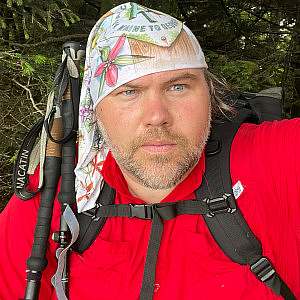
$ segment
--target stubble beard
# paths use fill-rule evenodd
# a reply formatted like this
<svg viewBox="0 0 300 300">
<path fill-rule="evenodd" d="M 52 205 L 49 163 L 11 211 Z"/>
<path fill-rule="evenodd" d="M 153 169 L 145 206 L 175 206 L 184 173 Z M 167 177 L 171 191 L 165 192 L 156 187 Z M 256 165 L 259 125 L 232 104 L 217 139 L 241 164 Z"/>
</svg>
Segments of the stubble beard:
<svg viewBox="0 0 300 300">
<path fill-rule="evenodd" d="M 149 129 L 142 135 L 136 138 L 127 146 L 114 145 L 111 141 L 103 125 L 98 120 L 98 124 L 101 134 L 119 166 L 131 174 L 139 183 L 148 188 L 155 190 L 159 190 L 172 188 L 182 181 L 187 173 L 192 170 L 199 160 L 203 151 L 209 136 L 210 130 L 210 115 L 207 121 L 204 125 L 201 136 L 196 140 L 189 140 L 182 135 L 171 132 L 168 128 L 162 127 L 158 127 Z M 176 144 L 176 150 L 164 153 L 151 153 L 141 150 L 142 145 L 149 140 L 158 140 L 167 141 Z"/>
</svg>

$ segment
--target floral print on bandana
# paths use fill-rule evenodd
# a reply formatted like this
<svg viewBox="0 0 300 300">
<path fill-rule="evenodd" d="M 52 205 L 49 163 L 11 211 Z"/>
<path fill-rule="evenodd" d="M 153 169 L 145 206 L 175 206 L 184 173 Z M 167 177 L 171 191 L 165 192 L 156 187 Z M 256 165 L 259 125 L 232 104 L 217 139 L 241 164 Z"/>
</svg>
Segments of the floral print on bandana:
<svg viewBox="0 0 300 300">
<path fill-rule="evenodd" d="M 126 40 L 126 36 L 122 34 L 118 39 L 116 43 L 111 50 L 109 46 L 104 47 L 100 49 L 100 54 L 102 62 L 97 68 L 95 72 L 94 77 L 100 77 L 99 94 L 98 92 L 99 97 L 103 91 L 104 83 L 111 87 L 117 83 L 118 77 L 118 67 L 130 65 L 143 61 L 151 57 L 144 56 L 132 55 L 118 55 Z"/>
<path fill-rule="evenodd" d="M 87 95 L 83 100 L 81 103 L 79 110 L 79 115 L 81 124 L 89 131 L 92 130 L 94 122 L 93 111 L 93 103 L 90 96 Z"/>
</svg>

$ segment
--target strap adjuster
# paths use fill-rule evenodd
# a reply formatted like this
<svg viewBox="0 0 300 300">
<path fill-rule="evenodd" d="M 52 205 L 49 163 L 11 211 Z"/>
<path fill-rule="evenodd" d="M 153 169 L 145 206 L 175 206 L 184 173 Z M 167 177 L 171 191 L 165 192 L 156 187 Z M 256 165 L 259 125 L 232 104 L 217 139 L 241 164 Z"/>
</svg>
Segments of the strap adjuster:
<svg viewBox="0 0 300 300">
<path fill-rule="evenodd" d="M 260 281 L 264 282 L 268 280 L 276 273 L 272 265 L 269 260 L 265 257 L 261 257 L 259 260 L 250 266 L 251 271 L 253 272 Z"/>
<path fill-rule="evenodd" d="M 97 221 L 101 218 L 97 217 L 97 212 L 100 206 L 103 206 L 99 203 L 96 203 L 95 207 L 93 207 L 93 208 L 83 212 L 81 213 L 88 216 L 94 221 Z"/>
<path fill-rule="evenodd" d="M 152 219 L 153 217 L 153 205 L 143 205 L 139 204 L 133 205 L 134 204 L 129 204 L 130 208 L 131 215 L 130 216 L 131 218 L 134 217 L 142 219 Z"/>
<path fill-rule="evenodd" d="M 207 199 L 207 198 L 203 200 L 207 204 L 209 212 L 206 214 L 208 217 L 212 217 L 216 214 L 227 213 L 231 213 L 235 212 L 237 208 L 236 205 L 235 200 L 232 194 L 226 194 L 226 193 L 221 197 L 211 199 Z"/>
</svg>

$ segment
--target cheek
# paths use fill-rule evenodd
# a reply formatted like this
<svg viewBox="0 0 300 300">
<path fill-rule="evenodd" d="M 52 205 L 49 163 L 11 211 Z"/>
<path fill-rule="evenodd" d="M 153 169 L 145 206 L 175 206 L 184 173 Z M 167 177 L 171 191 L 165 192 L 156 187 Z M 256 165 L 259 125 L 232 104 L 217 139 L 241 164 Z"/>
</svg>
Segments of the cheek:
<svg viewBox="0 0 300 300">
<path fill-rule="evenodd" d="M 128 137 L 132 136 L 133 132 L 131 132 L 132 125 L 130 121 L 130 114 L 127 113 L 116 108 L 112 108 L 107 109 L 104 107 L 98 115 L 105 130 L 111 142 L 115 145 L 125 144 L 130 138 Z"/>
<path fill-rule="evenodd" d="M 182 130 L 183 133 L 192 138 L 201 136 L 207 128 L 210 120 L 210 103 L 207 99 L 203 100 L 200 104 L 198 100 L 196 101 L 192 101 L 184 103 L 177 109 L 177 117 L 180 122 L 179 126 L 180 126 L 179 130 Z"/>
</svg>

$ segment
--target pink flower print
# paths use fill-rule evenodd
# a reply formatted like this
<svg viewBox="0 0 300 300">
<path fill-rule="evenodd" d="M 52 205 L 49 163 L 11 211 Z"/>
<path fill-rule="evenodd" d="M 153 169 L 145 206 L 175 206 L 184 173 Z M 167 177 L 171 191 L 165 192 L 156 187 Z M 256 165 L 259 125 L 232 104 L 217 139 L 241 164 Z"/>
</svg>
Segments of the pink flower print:
<svg viewBox="0 0 300 300">
<path fill-rule="evenodd" d="M 109 51 L 108 47 L 104 47 L 102 50 L 101 55 L 103 61 L 98 67 L 94 75 L 94 77 L 103 76 L 104 73 L 106 83 L 110 86 L 114 86 L 116 84 L 118 77 L 118 67 L 113 63 L 125 42 L 126 37 L 123 35 L 121 36 L 120 36 L 114 47 Z"/>
<path fill-rule="evenodd" d="M 122 34 L 118 39 L 116 43 L 112 49 L 108 46 L 101 48 L 101 56 L 102 62 L 97 68 L 94 74 L 94 77 L 100 77 L 99 95 L 101 95 L 104 87 L 104 83 L 111 87 L 117 83 L 118 77 L 118 67 L 130 65 L 141 62 L 147 59 L 152 58 L 147 56 L 133 55 L 118 55 L 126 40 L 126 36 Z"/>
</svg>

